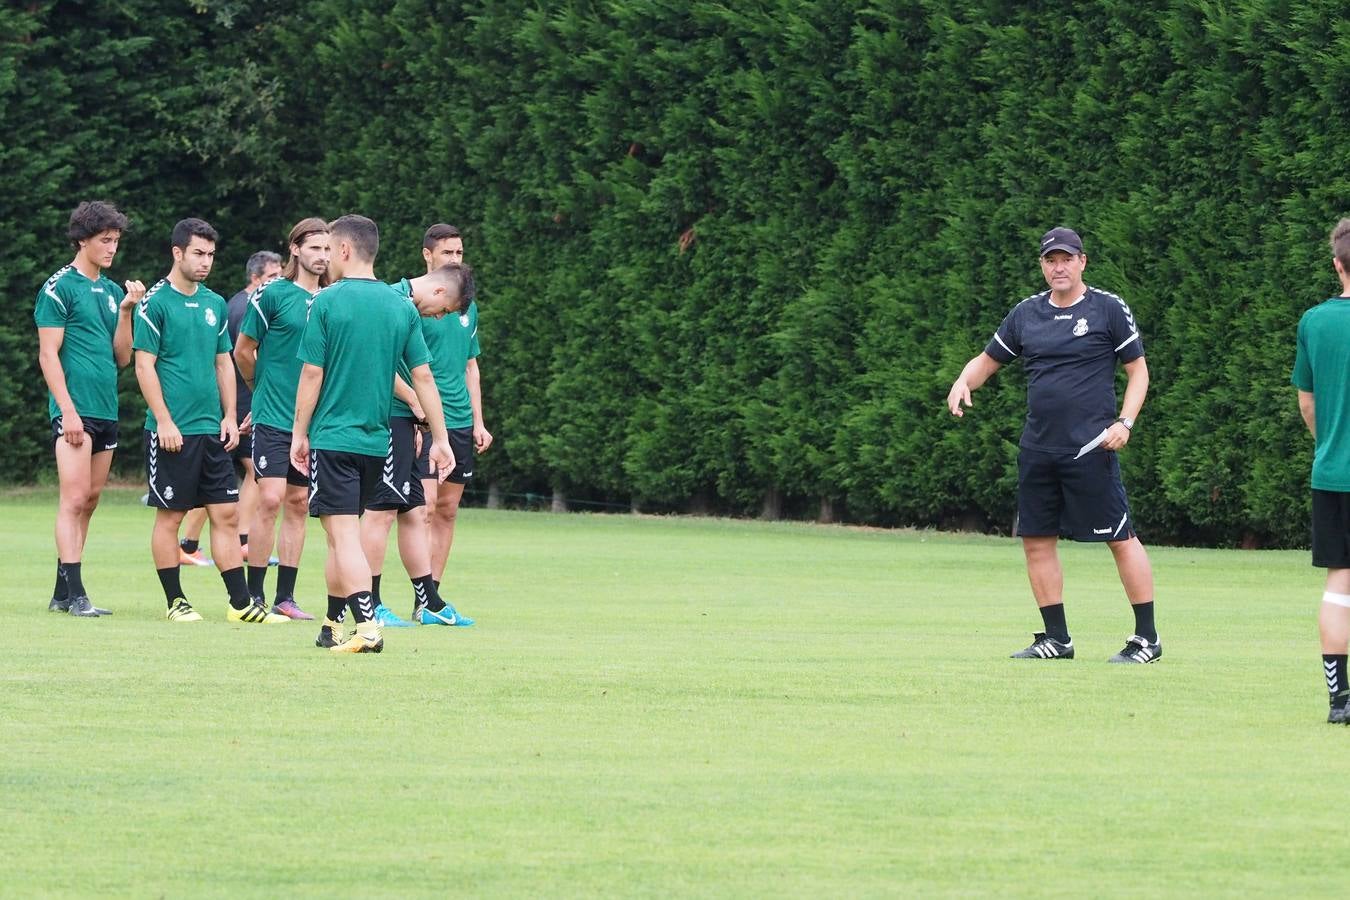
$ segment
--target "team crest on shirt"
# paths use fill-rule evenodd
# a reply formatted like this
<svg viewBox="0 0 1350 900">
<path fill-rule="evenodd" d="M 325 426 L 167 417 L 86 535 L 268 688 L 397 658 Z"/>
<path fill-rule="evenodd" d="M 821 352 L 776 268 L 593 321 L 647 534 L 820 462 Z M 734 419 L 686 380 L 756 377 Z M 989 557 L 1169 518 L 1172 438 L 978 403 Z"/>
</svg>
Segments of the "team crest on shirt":
<svg viewBox="0 0 1350 900">
<path fill-rule="evenodd" d="M 112 313 L 116 313 L 118 310 L 118 305 L 116 301 L 113 297 L 109 296 L 107 299 L 108 310 Z"/>
<path fill-rule="evenodd" d="M 1076 336 L 1082 336 L 1088 333 L 1089 327 L 1085 318 L 1079 318 L 1075 324 L 1072 333 Z"/>
<path fill-rule="evenodd" d="M 467 313 L 459 314 L 459 320 L 462 327 L 469 327 L 469 317 Z"/>
<path fill-rule="evenodd" d="M 209 308 L 205 310 L 205 320 L 208 325 L 209 326 L 213 327 L 218 323 L 213 309 Z"/>
</svg>

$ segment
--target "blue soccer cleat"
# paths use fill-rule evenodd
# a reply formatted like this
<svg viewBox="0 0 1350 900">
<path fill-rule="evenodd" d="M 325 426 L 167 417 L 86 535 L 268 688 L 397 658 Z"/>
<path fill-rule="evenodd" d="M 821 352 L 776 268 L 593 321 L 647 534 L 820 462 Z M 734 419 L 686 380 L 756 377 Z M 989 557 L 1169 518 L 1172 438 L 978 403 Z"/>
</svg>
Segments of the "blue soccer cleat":
<svg viewBox="0 0 1350 900">
<path fill-rule="evenodd" d="M 474 625 L 474 620 L 458 613 L 451 604 L 447 604 L 440 610 L 434 612 L 423 606 L 419 611 L 419 617 L 421 625 L 439 625 L 463 627 Z"/>
<path fill-rule="evenodd" d="M 398 628 L 407 627 L 414 627 L 414 623 L 402 619 L 385 605 L 381 604 L 374 609 L 374 618 L 381 626 L 386 627 Z"/>
</svg>

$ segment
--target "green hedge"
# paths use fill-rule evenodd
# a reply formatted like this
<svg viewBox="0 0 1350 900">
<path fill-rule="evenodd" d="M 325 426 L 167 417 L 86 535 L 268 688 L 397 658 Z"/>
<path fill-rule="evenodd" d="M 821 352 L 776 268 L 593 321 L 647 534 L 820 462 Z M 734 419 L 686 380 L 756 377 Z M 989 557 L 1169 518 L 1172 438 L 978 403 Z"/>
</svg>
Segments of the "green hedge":
<svg viewBox="0 0 1350 900">
<path fill-rule="evenodd" d="M 437 219 L 459 223 L 480 279 L 487 420 L 499 443 L 479 464 L 479 476 L 505 490 L 664 508 L 816 516 L 821 510 L 845 521 L 1008 527 L 1025 382 L 1016 366 L 999 374 L 959 423 L 942 409 L 947 386 L 1016 300 L 1040 289 L 1034 239 L 1054 223 L 1076 226 L 1087 240 L 1089 281 L 1124 295 L 1144 330 L 1154 387 L 1123 463 L 1141 530 L 1148 540 L 1288 546 L 1305 541 L 1309 447 L 1288 382 L 1295 323 L 1303 310 L 1337 291 L 1324 236 L 1346 207 L 1344 122 L 1350 109 L 1350 26 L 1331 2 L 1163 3 L 854 2 L 395 2 L 377 14 L 355 0 L 315 0 L 300 14 L 277 2 L 135 2 L 37 5 L 1 13 L 0 112 L 5 234 L 0 269 L 12 300 L 0 320 L 0 351 L 28 362 L 0 376 L 0 472 L 24 480 L 46 465 L 29 300 L 43 275 L 67 260 L 60 229 L 73 200 L 99 194 L 121 201 L 138 225 L 112 275 L 155 274 L 166 265 L 162 235 L 180 214 L 202 214 L 222 229 L 220 290 L 235 290 L 239 263 L 255 248 L 278 245 L 293 219 L 361 210 L 383 225 L 382 275 L 417 271 L 420 230 Z"/>
</svg>

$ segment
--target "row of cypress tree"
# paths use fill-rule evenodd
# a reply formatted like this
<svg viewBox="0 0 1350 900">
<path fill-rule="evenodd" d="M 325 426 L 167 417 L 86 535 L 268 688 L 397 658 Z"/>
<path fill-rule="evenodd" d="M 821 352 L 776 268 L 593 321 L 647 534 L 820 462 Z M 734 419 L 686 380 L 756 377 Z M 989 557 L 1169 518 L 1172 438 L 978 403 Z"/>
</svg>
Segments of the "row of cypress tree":
<svg viewBox="0 0 1350 900">
<path fill-rule="evenodd" d="M 109 197 L 135 220 L 111 276 L 155 278 L 167 267 L 167 230 L 182 215 L 207 217 L 223 234 L 214 288 L 234 292 L 250 251 L 279 246 L 299 217 L 364 212 L 383 226 L 379 272 L 391 279 L 418 270 L 420 231 L 434 220 L 458 223 L 479 276 L 486 417 L 499 442 L 478 464 L 479 477 L 501 490 L 628 506 L 1007 529 L 1011 522 L 1024 382 L 1016 367 L 1000 373 L 959 423 L 943 410 L 947 386 L 1015 301 L 1040 289 L 1035 238 L 1052 224 L 1075 226 L 1087 241 L 1088 281 L 1125 296 L 1143 327 L 1154 388 L 1123 461 L 1140 529 L 1148 540 L 1284 546 L 1305 542 L 1310 447 L 1288 381 L 1296 322 L 1304 309 L 1337 292 L 1325 239 L 1350 204 L 1341 127 L 1350 111 L 1350 25 L 1331 1 L 1009 3 L 1004 0 L 494 2 L 400 0 L 377 7 L 355 0 L 95 0 L 0 7 L 0 276 L 7 294 L 0 330 L 0 476 L 27 481 L 49 466 L 31 309 L 38 284 L 69 256 L 61 236 L 69 209 L 82 197 Z M 123 427 L 136 430 L 144 408 L 127 377 Z"/>
</svg>

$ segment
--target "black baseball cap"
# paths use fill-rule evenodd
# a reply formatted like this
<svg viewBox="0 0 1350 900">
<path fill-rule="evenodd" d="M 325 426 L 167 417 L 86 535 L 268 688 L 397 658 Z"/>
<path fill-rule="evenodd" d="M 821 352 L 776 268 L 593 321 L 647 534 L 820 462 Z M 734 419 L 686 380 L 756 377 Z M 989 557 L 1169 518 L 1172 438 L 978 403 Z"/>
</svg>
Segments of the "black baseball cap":
<svg viewBox="0 0 1350 900">
<path fill-rule="evenodd" d="M 1053 251 L 1059 250 L 1068 252 L 1075 255 L 1083 255 L 1082 241 L 1078 234 L 1070 228 L 1056 227 L 1045 233 L 1041 239 L 1040 246 L 1040 255 L 1044 256 Z"/>
</svg>

